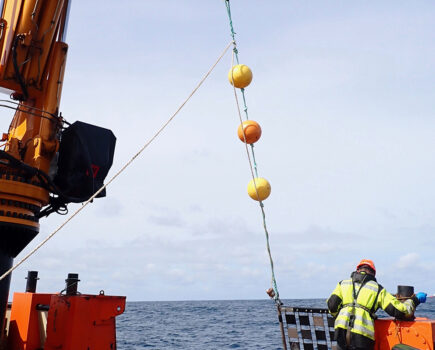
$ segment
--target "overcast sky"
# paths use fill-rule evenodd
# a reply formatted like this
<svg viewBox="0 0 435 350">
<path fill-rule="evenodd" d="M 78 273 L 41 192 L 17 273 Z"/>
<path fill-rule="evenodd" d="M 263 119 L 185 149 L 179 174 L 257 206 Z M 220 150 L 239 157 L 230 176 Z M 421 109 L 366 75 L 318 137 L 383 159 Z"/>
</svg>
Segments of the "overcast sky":
<svg viewBox="0 0 435 350">
<path fill-rule="evenodd" d="M 269 180 L 273 194 L 264 202 L 278 286 L 282 298 L 327 297 L 338 281 L 347 277 L 361 258 L 373 258 L 378 270 L 378 281 L 394 293 L 398 284 L 414 285 L 417 290 L 434 294 L 435 257 L 433 253 L 435 234 L 435 64 L 434 1 L 283 1 L 235 0 L 231 2 L 240 60 L 252 68 L 254 79 L 246 91 L 249 117 L 262 125 L 263 136 L 255 146 L 259 175 Z M 266 298 L 265 291 L 270 285 L 270 269 L 259 205 L 248 196 L 246 188 L 251 176 L 244 147 L 237 137 L 238 117 L 232 89 L 227 79 L 232 54 L 228 53 L 199 91 L 165 131 L 107 190 L 107 198 L 95 201 L 13 274 L 12 291 L 24 291 L 27 269 L 40 271 L 39 292 L 60 292 L 68 272 L 80 273 L 79 292 L 126 295 L 129 300 L 237 299 Z M 62 112 L 69 122 L 79 120 L 112 129 L 117 137 L 117 147 L 110 177 L 160 128 L 195 86 L 231 40 L 224 0 L 151 0 L 72 2 L 67 38 L 70 47 L 62 98 Z M 54 215 L 42 220 L 40 234 L 22 253 L 27 253 L 66 218 Z M 10 111 L 0 112 L 4 132 L 12 117 Z M 79 206 L 70 204 L 70 213 Z"/>
</svg>

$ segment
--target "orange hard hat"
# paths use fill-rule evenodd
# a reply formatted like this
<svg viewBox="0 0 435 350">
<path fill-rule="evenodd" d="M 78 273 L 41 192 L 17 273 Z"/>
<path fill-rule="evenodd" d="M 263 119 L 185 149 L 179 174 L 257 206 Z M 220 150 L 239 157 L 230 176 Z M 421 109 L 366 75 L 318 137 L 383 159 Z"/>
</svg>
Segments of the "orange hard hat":
<svg viewBox="0 0 435 350">
<path fill-rule="evenodd" d="M 373 261 L 368 259 L 362 259 L 357 266 L 357 270 L 361 267 L 365 265 L 369 267 L 376 273 L 376 269 Z"/>
</svg>

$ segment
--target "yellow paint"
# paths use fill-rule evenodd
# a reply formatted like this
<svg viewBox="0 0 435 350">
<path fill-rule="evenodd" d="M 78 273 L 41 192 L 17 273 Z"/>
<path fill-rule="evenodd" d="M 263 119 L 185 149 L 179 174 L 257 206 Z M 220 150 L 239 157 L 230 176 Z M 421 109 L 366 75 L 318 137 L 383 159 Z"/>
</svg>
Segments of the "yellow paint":
<svg viewBox="0 0 435 350">
<path fill-rule="evenodd" d="M 17 127 L 11 130 L 9 134 L 9 139 L 14 138 L 15 138 L 21 141 L 24 137 L 27 131 L 27 121 L 28 120 L 24 119 L 21 124 Z"/>
</svg>

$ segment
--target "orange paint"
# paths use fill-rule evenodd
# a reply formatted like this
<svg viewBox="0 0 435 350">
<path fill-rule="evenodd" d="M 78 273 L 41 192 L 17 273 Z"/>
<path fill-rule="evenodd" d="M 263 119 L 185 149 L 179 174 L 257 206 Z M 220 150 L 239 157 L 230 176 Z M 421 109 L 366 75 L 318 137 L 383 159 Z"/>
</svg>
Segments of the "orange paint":
<svg viewBox="0 0 435 350">
<path fill-rule="evenodd" d="M 43 311 L 36 310 L 36 305 L 41 304 L 49 305 L 52 294 L 20 293 L 14 293 L 8 335 L 8 350 L 34 350 L 42 347 L 44 338 L 43 334 L 45 333 L 44 327 L 41 322 L 42 315 Z"/>
<path fill-rule="evenodd" d="M 39 186 L 25 182 L 24 178 L 14 176 L 0 175 L 0 197 L 3 201 L 0 204 L 0 220 L 1 222 L 18 224 L 39 229 L 38 219 L 36 217 L 36 213 L 44 206 L 48 204 L 49 198 L 49 194 L 47 190 Z"/>
<path fill-rule="evenodd" d="M 115 317 L 123 313 L 125 308 L 125 297 L 98 295 L 77 295 L 73 296 L 53 295 L 50 305 L 47 324 L 47 337 L 44 350 L 52 350 L 59 349 L 66 350 L 89 349 L 116 349 L 116 334 Z"/>
<path fill-rule="evenodd" d="M 434 350 L 435 332 L 435 320 L 431 320 L 426 318 L 418 318 L 413 321 L 398 321 L 391 318 L 379 319 L 375 321 L 375 335 L 376 341 L 375 346 L 375 350 L 384 350 L 391 349 L 394 345 L 403 344 L 423 350 Z"/>
<path fill-rule="evenodd" d="M 125 309 L 125 297 L 120 296 L 90 295 L 74 295 L 70 296 L 54 294 L 24 293 L 15 293 L 13 299 L 8 338 L 8 350 L 35 350 L 39 349 L 50 350 L 60 349 L 65 350 L 90 349 L 116 349 L 116 328 L 115 317 L 123 313 Z M 48 318 L 46 312 L 37 310 L 37 304 L 49 305 Z M 46 326 L 41 321 L 46 318 Z"/>
</svg>

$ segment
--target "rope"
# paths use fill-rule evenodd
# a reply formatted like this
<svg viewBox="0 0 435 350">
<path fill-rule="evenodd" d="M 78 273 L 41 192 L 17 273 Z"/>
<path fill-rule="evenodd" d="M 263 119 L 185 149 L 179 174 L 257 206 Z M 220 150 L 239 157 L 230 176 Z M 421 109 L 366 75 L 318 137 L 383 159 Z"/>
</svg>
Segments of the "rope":
<svg viewBox="0 0 435 350">
<path fill-rule="evenodd" d="M 236 48 L 235 34 L 232 20 L 229 0 L 225 0 L 225 2 L 229 19 L 230 27 L 234 45 L 232 57 L 231 66 L 233 89 L 241 128 L 242 128 L 245 147 L 248 161 L 256 193 L 258 199 L 260 198 L 255 180 L 258 176 L 257 165 L 255 159 L 254 147 L 252 143 L 251 146 L 252 161 L 243 126 L 242 114 L 241 111 L 233 76 L 234 59 L 236 59 L 238 65 L 239 63 L 237 46 Z M 259 204 L 262 216 L 263 224 L 266 240 L 266 244 L 271 270 L 271 284 L 275 294 L 274 298 L 276 303 L 279 305 L 281 304 L 274 270 L 274 265 L 270 247 L 269 237 L 269 233 L 267 228 L 265 211 L 263 202 L 259 199 Z M 245 96 L 244 89 L 240 89 L 242 94 L 244 106 L 243 110 L 248 121 L 248 110 Z"/>
<path fill-rule="evenodd" d="M 2 275 L 0 277 L 0 282 L 23 263 L 46 243 L 58 232 L 77 215 L 103 191 L 107 187 L 146 149 L 168 125 L 175 117 L 195 93 L 207 78 L 226 53 L 233 43 L 231 41 L 226 47 L 220 56 L 185 100 L 176 111 L 163 125 L 149 141 L 145 143 L 142 147 L 120 170 L 104 185 L 90 198 L 85 202 L 63 223 L 49 235 L 29 253 L 21 259 L 18 263 L 13 266 Z"/>
<path fill-rule="evenodd" d="M 229 0 L 225 0 L 225 2 L 227 10 L 231 32 L 231 36 L 233 40 L 234 45 L 233 49 L 232 68 L 234 65 L 234 56 L 238 65 L 239 64 L 238 51 L 236 42 L 235 37 L 235 33 L 232 20 L 231 13 L 230 4 Z M 242 95 L 243 101 L 243 106 L 244 104 L 243 111 L 244 111 L 246 120 L 249 120 L 248 109 L 246 101 L 245 93 L 245 89 L 243 88 L 241 89 L 240 90 Z M 255 159 L 254 149 L 254 145 L 252 143 L 251 146 L 251 153 L 252 155 L 255 172 L 258 178 L 257 165 Z"/>
<path fill-rule="evenodd" d="M 225 0 L 225 4 L 227 9 L 227 13 L 228 15 L 231 32 L 231 34 L 233 41 L 234 44 L 236 43 L 235 38 L 235 34 L 236 34 L 233 27 L 233 23 L 232 21 L 230 5 L 229 0 Z M 233 51 L 235 54 L 237 62 L 237 64 L 239 64 L 238 53 L 236 45 L 234 45 L 233 49 Z"/>
</svg>

